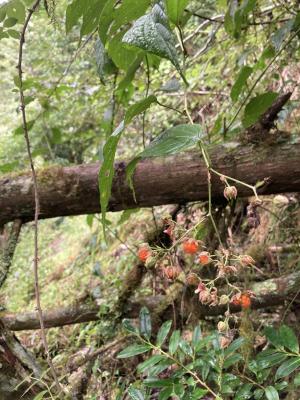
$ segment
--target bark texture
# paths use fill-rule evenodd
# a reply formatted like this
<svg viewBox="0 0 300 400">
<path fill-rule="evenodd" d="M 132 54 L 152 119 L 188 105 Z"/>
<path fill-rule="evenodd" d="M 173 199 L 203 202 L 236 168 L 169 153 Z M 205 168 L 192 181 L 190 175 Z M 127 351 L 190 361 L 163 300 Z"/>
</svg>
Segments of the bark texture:
<svg viewBox="0 0 300 400">
<path fill-rule="evenodd" d="M 256 295 L 252 302 L 252 308 L 256 309 L 279 305 L 283 304 L 288 298 L 293 296 L 299 291 L 300 279 L 300 272 L 296 272 L 291 274 L 277 278 L 255 283 L 250 288 Z M 148 307 L 153 315 L 157 314 L 157 317 L 164 319 L 172 318 L 172 302 L 181 303 L 183 294 L 186 288 L 182 283 L 176 283 L 170 287 L 167 296 L 160 295 L 149 296 L 138 301 L 129 301 L 123 311 L 123 317 L 137 317 L 142 306 L 144 305 Z M 83 305 L 79 306 L 71 306 L 47 311 L 43 312 L 45 327 L 55 327 L 84 322 L 95 321 L 99 319 L 98 312 L 98 307 L 93 305 Z M 226 311 L 227 306 L 219 306 L 211 307 L 200 304 L 197 297 L 192 290 L 188 289 L 184 295 L 184 307 L 180 308 L 186 317 L 192 312 L 198 318 L 220 315 Z M 28 312 L 17 314 L 4 314 L 1 319 L 9 329 L 14 331 L 38 329 L 40 328 L 37 312 Z M 232 313 L 240 311 L 240 306 L 231 306 Z"/>
<path fill-rule="evenodd" d="M 207 199 L 207 172 L 204 162 L 198 152 L 189 152 L 181 154 L 162 158 L 151 158 L 143 160 L 138 164 L 134 177 L 134 185 L 137 202 L 134 201 L 133 194 L 126 181 L 125 174 L 126 162 L 115 162 L 115 175 L 109 207 L 109 211 L 117 211 L 130 208 L 154 206 L 165 204 L 180 204 L 188 202 Z M 233 149 L 222 146 L 214 148 L 211 152 L 212 167 L 224 174 L 251 184 L 268 178 L 267 183 L 258 191 L 263 194 L 267 194 L 300 191 L 300 143 L 292 144 L 282 143 L 274 145 L 261 145 L 257 148 L 253 145 L 246 145 Z M 74 167 L 52 167 L 38 171 L 38 182 L 41 207 L 40 212 L 40 218 L 47 218 L 61 216 L 95 213 L 100 211 L 99 202 L 98 177 L 99 164 L 88 164 Z M 34 213 L 34 199 L 32 178 L 30 172 L 17 175 L 11 175 L 3 176 L 0 180 L 0 225 L 19 218 L 26 222 L 33 219 Z M 213 198 L 223 198 L 223 191 L 224 187 L 218 176 L 212 176 L 212 194 Z M 252 194 L 248 188 L 239 186 L 239 196 L 247 196 Z"/>
</svg>

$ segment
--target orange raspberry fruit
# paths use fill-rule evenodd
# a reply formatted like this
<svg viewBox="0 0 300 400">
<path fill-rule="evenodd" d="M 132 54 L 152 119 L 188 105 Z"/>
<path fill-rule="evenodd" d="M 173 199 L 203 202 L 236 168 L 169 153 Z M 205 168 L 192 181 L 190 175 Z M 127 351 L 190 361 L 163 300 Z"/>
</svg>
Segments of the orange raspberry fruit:
<svg viewBox="0 0 300 400">
<path fill-rule="evenodd" d="M 198 251 L 199 245 L 197 241 L 198 240 L 192 239 L 187 239 L 183 244 L 183 251 L 187 254 L 194 254 Z"/>
<path fill-rule="evenodd" d="M 143 247 L 138 250 L 138 257 L 142 262 L 146 262 L 146 260 L 151 256 L 151 252 L 148 248 L 144 247 Z"/>
<path fill-rule="evenodd" d="M 249 309 L 251 306 L 251 299 L 249 295 L 247 294 L 242 294 L 240 300 L 241 307 L 245 309 Z"/>
<path fill-rule="evenodd" d="M 203 266 L 209 264 L 211 260 L 210 255 L 208 252 L 201 252 L 198 259 L 199 263 Z"/>
</svg>

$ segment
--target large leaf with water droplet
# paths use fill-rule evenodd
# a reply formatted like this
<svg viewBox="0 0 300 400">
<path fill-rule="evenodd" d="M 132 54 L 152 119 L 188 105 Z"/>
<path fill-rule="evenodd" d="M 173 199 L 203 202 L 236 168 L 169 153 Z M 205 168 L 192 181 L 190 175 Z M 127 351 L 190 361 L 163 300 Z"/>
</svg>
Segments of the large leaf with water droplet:
<svg viewBox="0 0 300 400">
<path fill-rule="evenodd" d="M 175 42 L 173 34 L 170 29 L 162 4 L 155 4 L 155 5 L 150 13 L 139 18 L 134 24 L 131 29 L 128 30 L 124 36 L 122 42 L 141 49 L 167 59 L 171 61 L 176 68 L 180 73 L 184 80 L 180 66 L 177 52 L 175 46 Z"/>
</svg>

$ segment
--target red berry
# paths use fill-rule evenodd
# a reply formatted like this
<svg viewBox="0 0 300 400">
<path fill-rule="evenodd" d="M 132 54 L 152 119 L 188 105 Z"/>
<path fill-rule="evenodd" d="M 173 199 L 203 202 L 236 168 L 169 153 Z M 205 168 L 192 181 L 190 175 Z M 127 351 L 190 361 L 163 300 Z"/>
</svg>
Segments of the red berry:
<svg viewBox="0 0 300 400">
<path fill-rule="evenodd" d="M 199 246 L 198 242 L 194 239 L 187 239 L 183 244 L 183 251 L 187 254 L 195 254 L 198 250 Z"/>
<path fill-rule="evenodd" d="M 249 295 L 250 294 L 242 294 L 241 297 L 240 301 L 241 307 L 245 309 L 249 309 L 251 306 L 251 299 Z"/>
</svg>

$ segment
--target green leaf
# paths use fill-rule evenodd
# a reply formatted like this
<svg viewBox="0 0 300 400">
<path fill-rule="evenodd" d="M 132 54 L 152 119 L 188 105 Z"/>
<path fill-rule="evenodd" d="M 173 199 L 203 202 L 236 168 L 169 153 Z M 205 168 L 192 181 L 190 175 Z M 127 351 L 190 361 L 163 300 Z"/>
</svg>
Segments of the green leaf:
<svg viewBox="0 0 300 400">
<path fill-rule="evenodd" d="M 270 350 L 268 349 L 258 354 L 257 358 L 256 359 L 258 363 L 259 367 L 263 369 L 272 367 L 280 363 L 281 363 L 287 358 L 287 354 L 283 353 L 274 352 L 274 350 Z"/>
<path fill-rule="evenodd" d="M 128 394 L 132 400 L 145 400 L 145 398 L 143 394 L 140 390 L 137 389 L 132 386 L 131 385 L 128 389 Z"/>
<path fill-rule="evenodd" d="M 228 348 L 224 351 L 225 357 L 229 355 L 239 349 L 245 342 L 245 338 L 241 337 L 238 337 L 240 338 L 234 340 L 228 347 Z"/>
<path fill-rule="evenodd" d="M 246 85 L 247 84 L 247 80 L 251 74 L 253 70 L 252 68 L 248 66 L 243 66 L 233 86 L 232 87 L 230 95 L 233 102 L 234 101 L 235 102 L 238 98 L 243 89 Z"/>
<path fill-rule="evenodd" d="M 83 19 L 80 34 L 81 36 L 86 35 L 94 31 L 98 25 L 99 19 L 100 16 L 103 8 L 108 0 L 88 0 L 86 3 L 83 15 Z"/>
<path fill-rule="evenodd" d="M 277 52 L 279 50 L 281 46 L 285 39 L 286 39 L 293 28 L 295 22 L 295 18 L 293 18 L 283 24 L 276 32 L 272 34 L 271 38 L 271 42 Z"/>
<path fill-rule="evenodd" d="M 283 346 L 282 339 L 279 334 L 279 331 L 270 326 L 268 326 L 264 328 L 264 333 L 267 338 L 274 346 L 278 348 L 282 348 Z"/>
<path fill-rule="evenodd" d="M 179 330 L 175 330 L 172 334 L 169 343 L 169 353 L 172 355 L 176 352 L 179 344 L 180 338 L 180 332 Z"/>
<path fill-rule="evenodd" d="M 181 70 L 175 45 L 175 41 L 172 33 L 169 28 L 167 19 L 162 5 L 157 3 L 154 6 L 151 12 L 139 18 L 134 24 L 125 34 L 122 41 L 127 44 L 141 49 L 167 59 L 171 61 L 186 82 Z"/>
<path fill-rule="evenodd" d="M 183 13 L 185 8 L 190 0 L 166 0 L 166 4 L 167 12 L 169 18 L 175 25 L 179 25 L 180 23 L 180 19 Z"/>
<path fill-rule="evenodd" d="M 132 357 L 136 355 L 144 353 L 150 350 L 151 348 L 151 346 L 147 344 L 135 344 L 129 346 L 120 352 L 117 356 L 117 358 L 127 358 Z"/>
<path fill-rule="evenodd" d="M 172 325 L 172 321 L 167 321 L 163 323 L 158 332 L 157 337 L 156 345 L 159 347 L 163 344 L 170 330 Z"/>
<path fill-rule="evenodd" d="M 141 210 L 138 208 L 135 209 L 130 209 L 123 211 L 120 218 L 118 222 L 118 225 L 120 225 L 128 221 L 132 214 L 134 214 Z"/>
<path fill-rule="evenodd" d="M 277 369 L 275 377 L 276 380 L 282 378 L 283 378 L 289 375 L 293 372 L 298 368 L 300 367 L 300 357 L 292 357 L 286 361 Z"/>
<path fill-rule="evenodd" d="M 262 399 L 262 398 L 264 394 L 264 390 L 262 389 L 256 389 L 254 392 L 254 398 L 255 400 L 259 400 Z"/>
<path fill-rule="evenodd" d="M 292 329 L 285 325 L 282 325 L 279 329 L 279 335 L 281 342 L 286 348 L 295 353 L 299 353 L 299 345 L 298 340 L 295 334 Z"/>
<path fill-rule="evenodd" d="M 296 387 L 300 386 L 300 373 L 298 373 L 295 377 L 293 381 L 293 383 Z"/>
<path fill-rule="evenodd" d="M 143 15 L 144 15 L 152 0 L 123 0 L 121 5 L 115 10 L 114 15 L 114 21 L 113 25 L 111 29 L 111 33 L 115 32 L 121 27 L 127 24 L 132 21 L 137 19 Z"/>
<path fill-rule="evenodd" d="M 194 329 L 192 339 L 192 346 L 195 347 L 199 341 L 200 341 L 202 336 L 201 329 L 200 325 L 197 325 Z"/>
<path fill-rule="evenodd" d="M 107 32 L 114 18 L 114 12 L 113 14 L 115 4 L 115 0 L 107 0 L 102 10 L 99 18 L 99 22 L 98 33 L 101 40 L 104 45 L 106 44 L 107 38 Z"/>
<path fill-rule="evenodd" d="M 150 107 L 150 105 L 157 102 L 157 100 L 156 96 L 152 95 L 151 95 L 146 98 L 142 100 L 137 102 L 129 107 L 125 115 L 125 124 L 129 124 L 135 116 L 142 113 Z"/>
<path fill-rule="evenodd" d="M 15 18 L 9 18 L 5 19 L 5 20 L 3 24 L 3 27 L 9 28 L 17 24 L 18 20 Z"/>
<path fill-rule="evenodd" d="M 131 66 L 134 59 L 137 58 L 141 51 L 131 47 L 127 46 L 122 42 L 122 38 L 124 37 L 124 33 L 125 32 L 121 31 L 114 36 L 110 41 L 108 45 L 108 54 L 111 58 L 116 66 L 120 69 L 127 71 Z"/>
<path fill-rule="evenodd" d="M 74 26 L 78 23 L 78 21 L 82 16 L 86 8 L 86 0 L 73 0 L 73 2 L 68 5 L 66 11 L 66 17 L 65 21 L 66 33 L 68 33 L 72 28 Z"/>
<path fill-rule="evenodd" d="M 140 331 L 141 335 L 142 335 L 148 339 L 151 337 L 152 328 L 151 323 L 151 319 L 149 310 L 145 307 L 142 307 L 140 311 L 139 317 L 140 327 Z"/>
<path fill-rule="evenodd" d="M 106 74 L 109 74 L 117 71 L 117 69 L 114 65 L 112 61 L 108 56 L 103 44 L 100 39 L 98 39 L 95 44 L 95 55 L 97 67 L 97 71 L 101 81 L 103 84 L 105 83 L 104 78 Z"/>
<path fill-rule="evenodd" d="M 235 364 L 236 364 L 243 359 L 243 356 L 241 354 L 238 353 L 234 354 L 233 354 L 224 360 L 223 367 L 226 369 Z"/>
<path fill-rule="evenodd" d="M 173 392 L 173 387 L 167 387 L 163 389 L 162 389 L 159 394 L 158 400 L 169 400 L 174 393 Z"/>
<path fill-rule="evenodd" d="M 33 400 L 42 400 L 46 394 L 49 394 L 48 390 L 45 390 L 41 392 L 36 395 Z"/>
<path fill-rule="evenodd" d="M 269 386 L 265 388 L 265 393 L 267 400 L 279 400 L 279 396 L 277 391 L 273 386 Z"/>
<path fill-rule="evenodd" d="M 131 324 L 130 320 L 126 319 L 125 318 L 122 322 L 122 324 L 125 330 L 129 332 L 134 334 L 138 334 L 138 329 Z"/>
<path fill-rule="evenodd" d="M 179 342 L 179 346 L 182 351 L 187 355 L 190 357 L 193 357 L 193 351 L 191 347 L 188 342 L 184 341 L 186 340 L 182 340 Z"/>
<path fill-rule="evenodd" d="M 234 400 L 242 400 L 251 399 L 252 395 L 251 390 L 253 386 L 253 384 L 247 383 L 248 384 L 243 384 L 240 388 L 236 394 L 234 398 Z"/>
<path fill-rule="evenodd" d="M 246 128 L 250 126 L 255 123 L 264 112 L 271 106 L 278 96 L 278 94 L 274 92 L 266 92 L 266 93 L 259 95 L 258 95 L 251 99 L 247 105 L 246 106 L 244 111 L 244 115 L 242 121 L 244 127 Z"/>
<path fill-rule="evenodd" d="M 170 378 L 166 379 L 158 379 L 155 377 L 149 377 L 144 380 L 144 384 L 148 387 L 150 387 L 159 388 L 172 386 L 173 388 L 174 381 L 175 380 Z"/>
<path fill-rule="evenodd" d="M 100 168 L 99 175 L 99 182 L 100 202 L 102 217 L 103 230 L 105 236 L 105 220 L 107 207 L 110 199 L 112 183 L 114 175 L 114 164 L 116 149 L 125 125 L 123 120 L 108 139 L 104 146 L 103 151 L 103 162 Z"/>
<path fill-rule="evenodd" d="M 145 371 L 149 368 L 157 364 L 161 361 L 167 358 L 166 357 L 166 356 L 158 354 L 155 355 L 146 360 L 142 363 L 138 365 L 137 369 L 139 373 L 143 373 Z"/>
<path fill-rule="evenodd" d="M 16 19 L 19 24 L 23 24 L 25 20 L 25 14 L 26 16 L 25 8 L 24 4 L 19 0 L 13 0 L 8 3 L 6 7 L 6 13 L 9 18 L 13 18 Z"/>
</svg>

